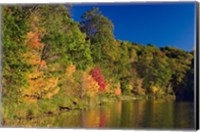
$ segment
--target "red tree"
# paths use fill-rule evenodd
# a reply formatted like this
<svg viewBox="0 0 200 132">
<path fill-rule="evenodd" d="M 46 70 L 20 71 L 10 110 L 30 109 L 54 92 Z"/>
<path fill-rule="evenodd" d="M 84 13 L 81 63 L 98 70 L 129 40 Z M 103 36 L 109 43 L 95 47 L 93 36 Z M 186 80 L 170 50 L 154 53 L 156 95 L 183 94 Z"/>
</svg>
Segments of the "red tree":
<svg viewBox="0 0 200 132">
<path fill-rule="evenodd" d="M 98 82 L 99 87 L 99 91 L 103 91 L 101 90 L 105 89 L 106 85 L 104 81 L 104 78 L 101 72 L 101 69 L 99 68 L 94 68 L 91 72 L 92 76 L 96 82 Z"/>
</svg>

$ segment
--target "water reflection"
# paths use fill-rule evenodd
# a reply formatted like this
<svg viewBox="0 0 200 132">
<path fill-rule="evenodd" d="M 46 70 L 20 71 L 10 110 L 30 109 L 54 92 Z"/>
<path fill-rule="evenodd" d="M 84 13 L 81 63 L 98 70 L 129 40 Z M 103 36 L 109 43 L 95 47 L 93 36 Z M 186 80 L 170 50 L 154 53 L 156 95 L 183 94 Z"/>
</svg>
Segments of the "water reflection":
<svg viewBox="0 0 200 132">
<path fill-rule="evenodd" d="M 81 111 L 77 110 L 73 110 L 75 111 L 65 112 L 61 113 L 58 117 L 57 115 L 54 123 L 53 126 L 54 127 L 61 127 L 74 128 L 78 128 L 82 127 L 82 123 L 81 116 L 82 116 Z"/>
<path fill-rule="evenodd" d="M 156 100 L 148 101 L 142 100 L 144 101 L 135 101 L 111 102 L 104 105 L 86 110 L 79 111 L 81 110 L 66 112 L 61 114 L 57 116 L 53 126 L 72 128 L 76 127 L 81 128 L 79 127 L 90 128 L 159 128 L 168 129 L 177 128 L 181 129 L 186 128 L 194 128 L 194 107 L 192 103 L 186 102 L 177 102 L 161 100 Z"/>
</svg>

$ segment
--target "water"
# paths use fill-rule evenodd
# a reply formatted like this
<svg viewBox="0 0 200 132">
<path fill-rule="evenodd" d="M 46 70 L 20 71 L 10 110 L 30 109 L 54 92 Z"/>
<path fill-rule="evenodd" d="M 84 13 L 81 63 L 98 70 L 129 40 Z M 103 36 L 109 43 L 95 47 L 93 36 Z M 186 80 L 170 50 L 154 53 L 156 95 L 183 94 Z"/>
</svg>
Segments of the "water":
<svg viewBox="0 0 200 132">
<path fill-rule="evenodd" d="M 91 108 L 87 110 L 75 110 L 67 112 L 63 112 L 55 116 L 51 116 L 41 119 L 45 121 L 35 126 L 44 126 L 64 128 L 113 128 L 118 129 L 116 128 L 146 129 L 186 129 L 194 129 L 194 107 L 193 103 L 187 102 L 180 102 L 160 100 L 156 100 L 148 101 L 142 100 L 140 101 L 128 101 L 110 102 L 104 105 L 96 107 Z"/>
</svg>

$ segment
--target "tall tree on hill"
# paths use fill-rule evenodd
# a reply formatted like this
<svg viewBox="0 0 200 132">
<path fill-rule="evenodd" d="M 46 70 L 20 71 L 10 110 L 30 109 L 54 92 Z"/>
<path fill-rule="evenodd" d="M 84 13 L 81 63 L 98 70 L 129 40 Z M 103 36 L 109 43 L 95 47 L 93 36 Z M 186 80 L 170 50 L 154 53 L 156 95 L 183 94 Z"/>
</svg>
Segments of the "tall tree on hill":
<svg viewBox="0 0 200 132">
<path fill-rule="evenodd" d="M 80 24 L 80 28 L 82 32 L 86 33 L 87 37 L 87 39 L 89 39 L 91 43 L 92 57 L 93 55 L 94 62 L 105 62 L 105 61 L 109 62 L 114 60 L 117 58 L 117 54 L 116 50 L 117 50 L 115 43 L 115 40 L 113 32 L 114 27 L 111 21 L 106 17 L 102 15 L 98 8 L 93 8 L 93 9 L 86 12 L 85 12 L 81 18 Z"/>
</svg>

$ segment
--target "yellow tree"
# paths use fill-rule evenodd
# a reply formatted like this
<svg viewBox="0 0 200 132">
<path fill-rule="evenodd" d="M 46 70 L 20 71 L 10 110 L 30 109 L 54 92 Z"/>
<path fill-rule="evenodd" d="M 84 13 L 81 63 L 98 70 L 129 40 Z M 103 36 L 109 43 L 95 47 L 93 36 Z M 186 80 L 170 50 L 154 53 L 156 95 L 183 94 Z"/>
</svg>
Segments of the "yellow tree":
<svg viewBox="0 0 200 132">
<path fill-rule="evenodd" d="M 93 77 L 89 74 L 87 73 L 89 72 L 84 72 L 82 76 L 81 83 L 82 81 L 82 94 L 84 94 L 89 97 L 95 97 L 97 95 L 98 91 L 99 87 L 100 89 L 98 82 L 95 81 Z"/>
<path fill-rule="evenodd" d="M 26 76 L 28 84 L 28 85 L 21 88 L 22 98 L 23 96 L 23 101 L 28 102 L 37 102 L 37 100 L 42 99 L 48 99 L 52 97 L 54 95 L 58 93 L 59 89 L 57 86 L 58 80 L 58 78 L 50 77 L 52 76 L 44 73 L 45 69 L 47 66 L 45 61 L 41 59 L 42 49 L 43 51 L 44 45 L 44 44 L 40 42 L 39 34 L 36 32 L 28 32 L 25 38 L 26 39 L 25 44 L 27 48 L 26 52 L 22 54 L 23 57 L 25 62 L 30 66 L 30 70 L 28 71 L 27 72 Z"/>
</svg>

